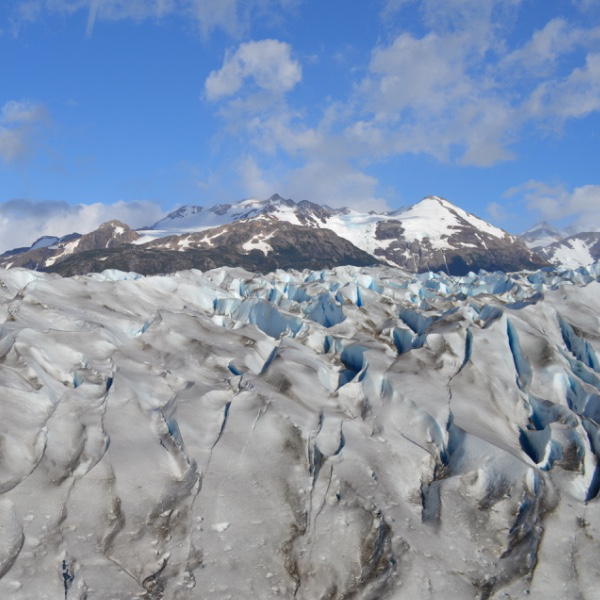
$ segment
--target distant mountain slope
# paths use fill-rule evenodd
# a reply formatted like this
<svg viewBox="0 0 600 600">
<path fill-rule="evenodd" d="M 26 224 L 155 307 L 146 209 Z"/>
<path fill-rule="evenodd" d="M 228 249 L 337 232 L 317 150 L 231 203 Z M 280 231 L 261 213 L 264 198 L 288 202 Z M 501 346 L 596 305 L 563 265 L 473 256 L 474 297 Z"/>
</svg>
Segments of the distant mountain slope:
<svg viewBox="0 0 600 600">
<path fill-rule="evenodd" d="M 73 234 L 63 237 L 54 244 L 48 245 L 35 243 L 29 250 L 15 254 L 9 252 L 0 256 L 0 267 L 6 268 L 19 267 L 42 270 L 62 260 L 68 256 L 91 250 L 114 248 L 128 244 L 138 239 L 140 235 L 126 224 L 117 220 L 113 220 L 103 224 L 97 229 L 85 235 Z"/>
<path fill-rule="evenodd" d="M 72 233 L 60 238 L 53 236 L 43 236 L 39 238 L 29 247 L 20 247 L 8 250 L 0 255 L 0 263 L 4 263 L 6 258 L 34 250 L 36 250 L 67 243 L 80 238 L 82 234 L 76 233 Z"/>
<path fill-rule="evenodd" d="M 374 236 L 379 245 L 374 254 L 410 271 L 445 271 L 451 274 L 461 275 L 478 269 L 510 271 L 540 268 L 546 262 L 530 250 L 515 237 L 464 211 L 442 198 L 430 197 L 407 209 L 394 213 L 376 223 Z"/>
<path fill-rule="evenodd" d="M 535 250 L 545 247 L 562 240 L 568 237 L 569 233 L 565 231 L 552 226 L 544 221 L 525 231 L 518 236 L 530 249 Z"/>
<path fill-rule="evenodd" d="M 282 221 L 286 221 L 296 225 L 321 226 L 325 224 L 327 219 L 336 214 L 342 214 L 349 209 L 333 209 L 304 200 L 297 203 L 292 200 L 287 200 L 275 193 L 268 200 L 248 199 L 230 204 L 220 204 L 209 207 L 195 206 L 184 206 L 172 212 L 164 218 L 146 229 L 146 234 L 150 231 L 161 232 L 170 232 L 175 235 L 187 232 L 198 231 L 227 224 L 236 221 L 255 218 L 261 216 L 270 216 Z"/>
<path fill-rule="evenodd" d="M 573 268 L 583 267 L 591 264 L 600 258 L 600 232 L 586 232 L 576 234 L 542 248 L 538 250 L 541 255 L 553 264 Z"/>
<path fill-rule="evenodd" d="M 329 230 L 317 230 L 270 219 L 265 219 L 258 221 L 242 221 L 209 230 L 205 232 L 163 238 L 141 245 L 95 249 L 79 253 L 73 253 L 62 260 L 47 266 L 44 270 L 68 276 L 101 271 L 111 268 L 143 274 L 159 274 L 194 268 L 205 270 L 223 266 L 240 266 L 252 271 L 265 273 L 280 269 L 322 269 L 345 265 L 370 266 L 378 263 L 377 259 Z"/>
</svg>

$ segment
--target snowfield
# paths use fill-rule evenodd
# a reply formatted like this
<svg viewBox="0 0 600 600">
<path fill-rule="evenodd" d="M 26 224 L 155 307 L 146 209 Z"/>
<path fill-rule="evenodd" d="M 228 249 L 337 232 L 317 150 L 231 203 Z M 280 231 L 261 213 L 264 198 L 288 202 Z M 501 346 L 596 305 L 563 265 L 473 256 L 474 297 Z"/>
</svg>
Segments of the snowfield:
<svg viewBox="0 0 600 600">
<path fill-rule="evenodd" d="M 470 275 L 462 278 L 430 274 L 409 275 L 397 269 L 344 267 L 322 272 L 276 272 L 265 277 L 230 268 L 151 278 L 109 270 L 100 275 L 67 278 L 19 269 L 0 272 L 0 598 L 35 600 L 226 599 L 438 599 L 598 598 L 600 544 L 600 263 L 576 271 Z"/>
</svg>

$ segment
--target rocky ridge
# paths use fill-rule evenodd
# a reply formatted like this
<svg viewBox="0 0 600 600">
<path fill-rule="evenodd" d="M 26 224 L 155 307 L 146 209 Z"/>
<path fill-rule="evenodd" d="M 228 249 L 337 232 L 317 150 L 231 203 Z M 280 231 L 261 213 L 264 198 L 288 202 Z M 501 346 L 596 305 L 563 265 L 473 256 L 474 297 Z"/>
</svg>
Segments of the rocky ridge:
<svg viewBox="0 0 600 600">
<path fill-rule="evenodd" d="M 481 269 L 510 271 L 539 268 L 548 264 L 545 260 L 530 250 L 516 237 L 470 214 L 440 197 L 429 197 L 412 206 L 384 213 L 363 213 L 350 209 L 335 209 L 305 201 L 297 202 L 275 195 L 267 200 L 247 200 L 234 204 L 219 205 L 205 210 L 200 207 L 183 207 L 141 233 L 144 240 L 176 232 L 180 235 L 186 232 L 200 231 L 212 226 L 217 222 L 223 224 L 243 219 L 255 220 L 267 217 L 271 219 L 318 229 L 327 228 L 386 263 L 414 272 L 439 271 L 458 275 Z"/>
<path fill-rule="evenodd" d="M 278 269 L 321 269 L 345 265 L 368 266 L 379 263 L 377 259 L 327 229 L 316 230 L 270 219 L 240 221 L 200 232 L 160 238 L 141 245 L 132 244 L 103 247 L 69 255 L 52 264 L 45 266 L 44 270 L 69 276 L 112 269 L 135 272 L 146 275 L 170 273 L 191 268 L 206 270 L 224 266 L 238 266 L 253 271 L 266 273 Z"/>
</svg>

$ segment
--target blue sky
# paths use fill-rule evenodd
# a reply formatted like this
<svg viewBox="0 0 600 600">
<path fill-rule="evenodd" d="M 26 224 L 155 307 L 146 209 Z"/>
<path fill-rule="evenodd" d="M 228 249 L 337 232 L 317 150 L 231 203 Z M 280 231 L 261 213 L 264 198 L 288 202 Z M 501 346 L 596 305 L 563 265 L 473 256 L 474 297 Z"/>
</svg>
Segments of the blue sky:
<svg viewBox="0 0 600 600">
<path fill-rule="evenodd" d="M 378 210 L 395 209 L 434 193 L 515 233 L 544 218 L 558 225 L 574 223 L 584 228 L 600 228 L 600 3 L 594 0 L 326 0 L 11 0 L 0 9 L 0 250 L 28 244 L 41 235 L 89 231 L 108 218 L 119 217 L 135 227 L 151 223 L 180 204 L 208 205 L 251 197 L 265 198 L 276 192 L 292 199 Z"/>
</svg>

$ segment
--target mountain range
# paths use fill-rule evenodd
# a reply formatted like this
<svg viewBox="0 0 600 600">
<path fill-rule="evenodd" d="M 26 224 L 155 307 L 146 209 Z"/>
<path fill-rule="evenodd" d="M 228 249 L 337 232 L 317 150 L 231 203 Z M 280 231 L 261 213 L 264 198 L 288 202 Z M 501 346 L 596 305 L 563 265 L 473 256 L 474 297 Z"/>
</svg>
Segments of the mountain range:
<svg viewBox="0 0 600 600">
<path fill-rule="evenodd" d="M 22 267 L 70 275 L 101 271 L 110 268 L 147 274 L 167 273 L 189 268 L 208 269 L 223 266 L 240 266 L 254 271 L 267 272 L 277 269 L 323 269 L 347 264 L 358 266 L 386 264 L 412 272 L 442 271 L 456 276 L 479 270 L 519 271 L 549 266 L 549 261 L 518 238 L 459 208 L 443 198 L 431 196 L 414 205 L 383 213 L 361 212 L 347 208 L 336 209 L 306 201 L 297 202 L 274 195 L 266 200 L 253 199 L 210 207 L 183 206 L 156 223 L 136 231 L 120 221 L 109 221 L 86 235 L 73 234 L 60 238 L 47 236 L 38 240 L 29 248 L 19 248 L 0 255 L 0 266 L 5 268 Z"/>
<path fill-rule="evenodd" d="M 569 268 L 577 268 L 591 264 L 600 258 L 600 231 L 578 231 L 571 228 L 559 229 L 543 222 L 520 234 L 521 240 L 532 250 L 552 264 L 559 265 Z"/>
</svg>

